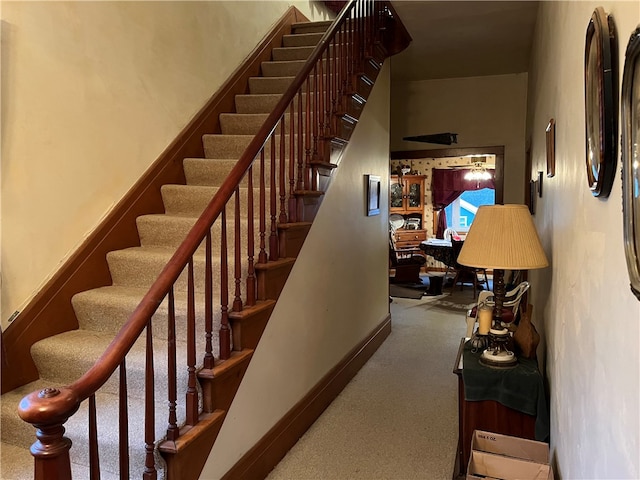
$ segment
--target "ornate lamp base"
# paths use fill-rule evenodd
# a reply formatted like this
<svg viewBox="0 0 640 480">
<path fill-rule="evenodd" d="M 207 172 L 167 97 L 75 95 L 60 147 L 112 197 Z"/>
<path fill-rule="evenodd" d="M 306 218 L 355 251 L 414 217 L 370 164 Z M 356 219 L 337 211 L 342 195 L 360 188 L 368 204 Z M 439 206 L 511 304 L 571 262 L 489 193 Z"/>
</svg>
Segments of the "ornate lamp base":
<svg viewBox="0 0 640 480">
<path fill-rule="evenodd" d="M 507 343 L 509 340 L 509 335 L 507 329 L 499 330 L 491 329 L 489 335 L 490 343 L 490 347 L 483 352 L 479 360 L 483 364 L 490 367 L 499 368 L 511 368 L 517 366 L 517 358 L 514 353 L 507 348 Z"/>
</svg>

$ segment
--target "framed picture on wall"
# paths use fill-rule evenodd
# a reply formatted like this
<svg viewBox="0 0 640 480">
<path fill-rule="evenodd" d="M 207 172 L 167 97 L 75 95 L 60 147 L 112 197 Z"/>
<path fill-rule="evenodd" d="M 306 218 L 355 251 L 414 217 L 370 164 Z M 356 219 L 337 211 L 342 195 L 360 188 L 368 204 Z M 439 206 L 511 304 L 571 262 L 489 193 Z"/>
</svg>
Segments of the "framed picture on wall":
<svg viewBox="0 0 640 480">
<path fill-rule="evenodd" d="M 617 158 L 618 127 L 617 94 L 617 45 L 613 20 L 601 7 L 597 7 L 593 13 L 586 32 L 584 73 L 585 95 L 586 165 L 587 182 L 593 196 L 605 198 L 609 196 L 614 178 Z"/>
<path fill-rule="evenodd" d="M 366 216 L 372 216 L 380 214 L 380 203 L 381 181 L 381 177 L 376 175 L 365 175 L 366 185 Z"/>
<path fill-rule="evenodd" d="M 623 72 L 621 102 L 622 140 L 622 186 L 623 208 L 623 230 L 625 253 L 631 289 L 635 296 L 640 300 L 640 221 L 640 188 L 640 153 L 637 148 L 640 141 L 640 112 L 638 107 L 640 103 L 640 26 L 633 33 L 627 46 Z"/>
<path fill-rule="evenodd" d="M 534 215 L 535 213 L 535 206 L 538 186 L 536 180 L 530 180 L 529 185 L 529 192 L 528 198 L 527 205 L 531 214 Z"/>
<path fill-rule="evenodd" d="M 555 121 L 552 117 L 549 122 L 546 129 L 546 153 L 547 173 L 547 177 L 555 177 Z"/>
</svg>

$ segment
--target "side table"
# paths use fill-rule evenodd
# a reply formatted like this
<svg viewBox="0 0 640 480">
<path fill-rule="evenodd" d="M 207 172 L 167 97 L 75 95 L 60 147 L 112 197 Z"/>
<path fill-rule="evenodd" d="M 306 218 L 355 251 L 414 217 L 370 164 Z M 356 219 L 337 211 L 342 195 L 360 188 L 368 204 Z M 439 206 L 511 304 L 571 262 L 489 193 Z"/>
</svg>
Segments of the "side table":
<svg viewBox="0 0 640 480">
<path fill-rule="evenodd" d="M 548 440 L 544 438 L 537 438 L 548 432 L 548 416 L 546 408 L 546 398 L 532 399 L 535 404 L 519 404 L 517 399 L 523 384 L 530 392 L 521 392 L 530 397 L 532 391 L 544 397 L 544 390 L 541 377 L 536 364 L 533 366 L 531 362 L 520 362 L 518 366 L 508 371 L 482 366 L 478 361 L 480 353 L 472 354 L 469 347 L 465 345 L 467 339 L 463 338 L 460 343 L 453 371 L 458 377 L 459 437 L 453 479 L 464 478 L 470 455 L 472 432 L 477 429 L 534 440 Z M 465 376 L 470 384 L 480 377 L 482 383 L 491 385 L 491 390 L 479 393 L 469 388 L 470 392 L 465 395 L 466 387 L 473 387 L 465 384 Z M 507 397 L 512 406 L 507 406 L 491 397 L 502 400 Z M 468 400 L 475 395 L 482 400 Z M 530 414 L 531 408 L 535 409 L 535 415 Z"/>
</svg>

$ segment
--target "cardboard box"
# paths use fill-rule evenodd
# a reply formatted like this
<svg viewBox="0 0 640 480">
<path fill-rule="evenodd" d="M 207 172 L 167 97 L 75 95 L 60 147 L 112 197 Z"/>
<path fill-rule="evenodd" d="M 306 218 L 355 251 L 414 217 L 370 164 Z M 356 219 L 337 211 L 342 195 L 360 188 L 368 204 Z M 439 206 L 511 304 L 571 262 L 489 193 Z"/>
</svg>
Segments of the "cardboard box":
<svg viewBox="0 0 640 480">
<path fill-rule="evenodd" d="M 548 444 L 531 440 L 484 431 L 476 430 L 472 436 L 471 453 L 467 470 L 467 480 L 486 480 L 490 479 L 511 480 L 553 480 L 553 472 L 549 462 L 549 453 Z"/>
</svg>

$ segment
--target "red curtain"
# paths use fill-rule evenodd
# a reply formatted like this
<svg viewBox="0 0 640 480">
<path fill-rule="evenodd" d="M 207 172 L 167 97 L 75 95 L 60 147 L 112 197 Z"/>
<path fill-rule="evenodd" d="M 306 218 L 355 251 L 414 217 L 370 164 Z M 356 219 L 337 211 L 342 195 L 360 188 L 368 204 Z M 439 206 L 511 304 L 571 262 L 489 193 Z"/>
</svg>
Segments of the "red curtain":
<svg viewBox="0 0 640 480">
<path fill-rule="evenodd" d="M 445 208 L 459 197 L 464 191 L 488 188 L 495 189 L 495 185 L 493 176 L 488 180 L 467 180 L 463 177 L 472 170 L 468 169 L 437 169 L 433 168 L 433 175 L 432 187 L 433 195 L 433 204 L 434 212 L 438 212 L 436 238 L 442 239 L 447 226 Z"/>
</svg>

